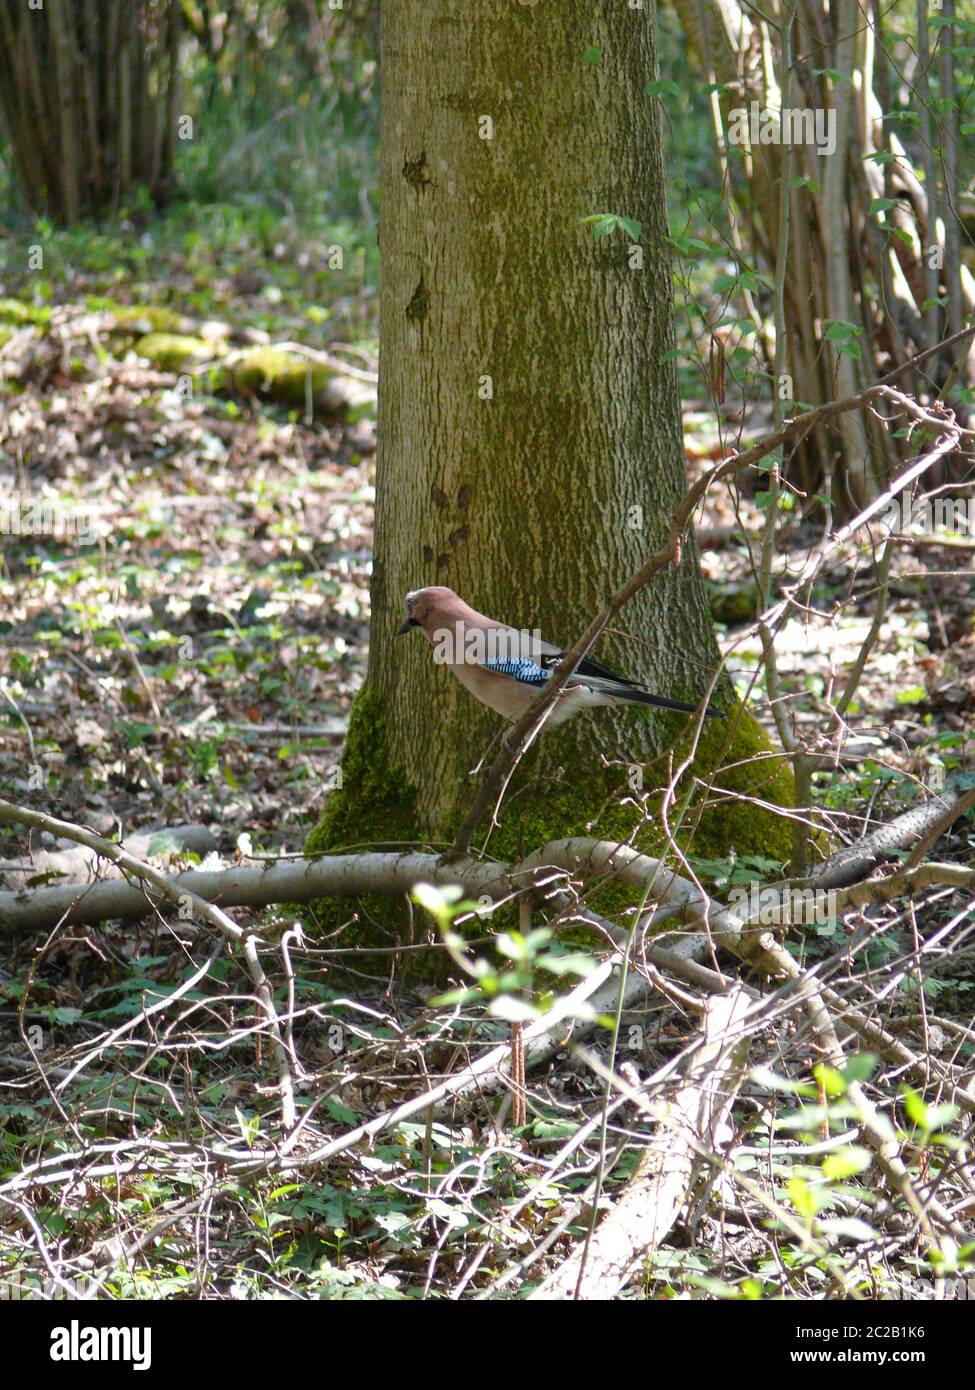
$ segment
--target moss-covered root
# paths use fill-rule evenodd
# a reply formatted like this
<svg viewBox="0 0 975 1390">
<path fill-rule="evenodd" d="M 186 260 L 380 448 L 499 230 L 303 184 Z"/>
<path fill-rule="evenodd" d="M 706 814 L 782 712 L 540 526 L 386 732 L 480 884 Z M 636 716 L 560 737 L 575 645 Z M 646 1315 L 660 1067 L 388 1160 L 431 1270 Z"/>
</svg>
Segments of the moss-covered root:
<svg viewBox="0 0 975 1390">
<path fill-rule="evenodd" d="M 677 829 L 678 843 L 694 858 L 723 858 L 732 846 L 739 855 L 754 854 L 786 862 L 791 848 L 791 822 L 768 807 L 793 805 L 792 775 L 787 761 L 774 753 L 758 723 L 740 708 L 728 719 L 705 726 L 692 767 L 682 780 L 677 800 L 688 787 L 692 792 Z M 536 770 L 519 770 L 489 847 L 493 857 L 510 862 L 550 841 L 578 834 L 632 844 L 652 854 L 666 846 L 659 818 L 660 791 L 633 793 L 628 769 L 596 765 L 525 791 Z M 319 822 L 306 839 L 307 853 L 335 852 L 365 845 L 395 846 L 449 841 L 460 817 L 440 827 L 418 824 L 416 794 L 403 769 L 389 763 L 385 710 L 377 689 L 368 683 L 354 702 L 342 764 L 341 786 L 331 793 Z M 329 901 L 315 905 L 319 919 L 333 928 L 349 922 L 342 944 L 387 947 L 407 939 L 406 933 L 416 926 L 401 903 L 376 895 L 356 905 L 355 915 L 347 902 Z M 634 891 L 614 884 L 590 900 L 600 911 L 617 912 L 635 905 Z M 412 962 L 425 977 L 442 979 L 445 961 L 443 953 L 417 953 Z M 664 759 L 643 770 L 646 788 L 659 788 L 667 779 Z"/>
<path fill-rule="evenodd" d="M 375 406 L 375 389 L 369 383 L 345 376 L 326 366 L 312 363 L 298 355 L 277 348 L 254 348 L 235 363 L 228 371 L 227 384 L 232 390 L 254 394 L 260 393 L 280 403 L 304 410 L 310 403 L 316 412 L 328 415 L 343 416 L 360 409 Z"/>
<path fill-rule="evenodd" d="M 313 365 L 298 355 L 278 349 L 257 347 L 214 367 L 209 383 L 210 390 L 232 394 L 261 397 L 285 406 L 326 416 L 344 418 L 361 409 L 371 410 L 375 404 L 375 391 L 373 386 L 320 365 Z M 161 370 L 177 372 L 227 355 L 226 344 L 181 333 L 154 331 L 144 335 L 135 344 L 135 350 Z"/>
</svg>

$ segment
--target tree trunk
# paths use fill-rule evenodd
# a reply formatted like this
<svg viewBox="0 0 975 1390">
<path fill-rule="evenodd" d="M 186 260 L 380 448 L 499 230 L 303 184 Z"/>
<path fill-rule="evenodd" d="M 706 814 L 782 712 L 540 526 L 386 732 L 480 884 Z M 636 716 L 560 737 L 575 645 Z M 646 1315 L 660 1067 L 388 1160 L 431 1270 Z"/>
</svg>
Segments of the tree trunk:
<svg viewBox="0 0 975 1390">
<path fill-rule="evenodd" d="M 178 0 L 53 0 L 40 9 L 30 9 L 20 0 L 0 0 L 0 113 L 24 200 L 33 211 L 66 223 L 116 210 L 119 198 L 138 183 L 159 197 L 169 185 L 174 154 L 179 13 Z"/>
<path fill-rule="evenodd" d="M 386 0 L 382 7 L 382 318 L 375 563 L 369 676 L 353 711 L 341 782 L 308 844 L 311 851 L 364 841 L 447 840 L 472 792 L 471 771 L 501 724 L 436 663 L 420 634 L 397 637 L 406 591 L 430 584 L 448 584 L 479 610 L 569 645 L 606 598 L 663 541 L 686 483 L 672 322 L 672 300 L 658 110 L 644 88 L 655 75 L 655 14 L 651 0 L 640 10 L 608 0 L 568 0 L 540 9 L 493 0 L 470 6 Z M 643 769 L 688 722 L 629 707 L 588 712 L 544 737 L 508 793 L 490 852 L 514 853 L 592 823 L 594 833 L 626 838 L 641 815 L 633 797 L 643 775 L 648 789 L 666 780 L 662 767 Z M 661 694 L 692 699 L 705 690 L 718 655 L 693 541 L 681 561 L 632 601 L 623 616 L 628 636 L 608 636 L 599 655 Z M 725 721 L 710 721 L 700 755 L 710 763 L 742 759 L 767 744 L 742 711 Z M 723 842 L 769 846 L 769 817 L 739 806 L 736 829 Z M 580 218 L 613 213 L 641 224 L 596 238 Z M 767 760 L 756 777 L 768 799 L 787 796 L 788 777 Z"/>
</svg>

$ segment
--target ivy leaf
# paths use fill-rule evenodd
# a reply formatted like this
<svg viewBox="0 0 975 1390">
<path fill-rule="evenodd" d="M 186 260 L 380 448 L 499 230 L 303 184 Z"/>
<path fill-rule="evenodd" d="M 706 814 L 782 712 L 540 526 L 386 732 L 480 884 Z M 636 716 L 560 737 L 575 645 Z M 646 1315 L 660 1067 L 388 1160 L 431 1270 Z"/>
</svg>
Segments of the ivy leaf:
<svg viewBox="0 0 975 1390">
<path fill-rule="evenodd" d="M 663 78 L 648 82 L 645 87 L 645 92 L 649 95 L 658 99 L 665 94 L 676 98 L 681 96 L 681 89 L 671 79 Z"/>
<path fill-rule="evenodd" d="M 586 216 L 578 219 L 580 225 L 592 225 L 594 239 L 599 239 L 618 229 L 623 229 L 632 240 L 638 240 L 642 232 L 642 223 L 635 219 L 624 217 L 614 213 L 601 213 Z"/>
</svg>

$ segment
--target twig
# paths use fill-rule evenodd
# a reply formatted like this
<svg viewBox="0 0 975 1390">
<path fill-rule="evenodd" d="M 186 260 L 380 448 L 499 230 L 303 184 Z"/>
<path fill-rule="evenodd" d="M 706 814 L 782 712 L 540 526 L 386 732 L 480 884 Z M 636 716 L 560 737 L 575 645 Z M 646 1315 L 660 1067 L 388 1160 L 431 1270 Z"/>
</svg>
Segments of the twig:
<svg viewBox="0 0 975 1390">
<path fill-rule="evenodd" d="M 183 908 L 190 908 L 194 916 L 208 922 L 241 948 L 270 1034 L 277 1070 L 284 1129 L 290 1130 L 297 1120 L 290 1063 L 280 1028 L 269 983 L 260 961 L 253 933 L 246 932 L 218 907 L 128 853 L 119 846 L 80 826 L 0 799 L 0 822 L 11 824 L 27 824 L 83 844 L 153 888 L 165 898 Z"/>
</svg>

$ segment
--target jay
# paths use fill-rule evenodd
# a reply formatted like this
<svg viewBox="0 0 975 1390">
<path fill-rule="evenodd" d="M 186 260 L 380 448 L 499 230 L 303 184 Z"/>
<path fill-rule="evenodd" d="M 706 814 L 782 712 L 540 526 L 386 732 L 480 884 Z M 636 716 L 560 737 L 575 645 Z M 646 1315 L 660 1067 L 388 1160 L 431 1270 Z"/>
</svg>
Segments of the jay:
<svg viewBox="0 0 975 1390">
<path fill-rule="evenodd" d="M 520 716 L 564 658 L 563 650 L 541 639 L 538 633 L 514 629 L 475 611 L 447 586 L 430 586 L 406 594 L 406 617 L 398 631 L 401 635 L 419 627 L 434 646 L 434 660 L 447 666 L 472 696 L 509 720 Z M 658 696 L 641 689 L 639 684 L 588 658 L 581 661 L 556 701 L 547 722 L 555 727 L 585 708 L 632 702 L 685 713 L 697 711 L 693 704 Z M 708 706 L 704 713 L 709 717 L 722 717 L 720 712 Z"/>
</svg>

